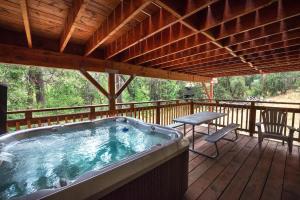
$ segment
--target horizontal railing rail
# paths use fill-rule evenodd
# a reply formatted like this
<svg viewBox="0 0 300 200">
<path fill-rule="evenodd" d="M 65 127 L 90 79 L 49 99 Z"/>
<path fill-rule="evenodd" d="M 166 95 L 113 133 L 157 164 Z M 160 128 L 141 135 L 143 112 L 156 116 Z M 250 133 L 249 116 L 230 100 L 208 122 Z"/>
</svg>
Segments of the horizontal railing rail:
<svg viewBox="0 0 300 200">
<path fill-rule="evenodd" d="M 69 107 L 55 108 L 35 109 L 12 111 L 7 112 L 8 118 L 7 124 L 8 130 L 12 131 L 21 129 L 45 126 L 74 122 L 98 119 L 113 116 L 125 116 L 137 118 L 149 123 L 164 125 L 172 123 L 174 118 L 199 112 L 208 111 L 227 113 L 226 116 L 212 122 L 212 124 L 222 127 L 232 123 L 240 124 L 240 130 L 252 135 L 257 133 L 254 123 L 261 122 L 261 112 L 266 109 L 271 108 L 276 108 L 288 112 L 288 125 L 296 128 L 300 128 L 300 103 L 290 102 L 249 101 L 239 100 L 220 100 L 198 99 L 187 99 L 183 100 L 177 99 L 176 100 L 164 101 L 155 101 L 135 102 L 116 104 L 116 110 L 113 111 L 109 110 L 109 106 L 105 104 Z M 299 133 L 295 133 L 293 140 L 300 141 Z M 279 104 L 284 105 L 284 107 L 279 106 Z"/>
</svg>

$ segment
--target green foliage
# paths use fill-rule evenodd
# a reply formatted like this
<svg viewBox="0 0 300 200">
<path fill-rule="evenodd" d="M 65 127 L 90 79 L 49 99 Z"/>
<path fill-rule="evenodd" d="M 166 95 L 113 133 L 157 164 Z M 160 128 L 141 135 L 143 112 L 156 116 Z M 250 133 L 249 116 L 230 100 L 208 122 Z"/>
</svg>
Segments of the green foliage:
<svg viewBox="0 0 300 200">
<path fill-rule="evenodd" d="M 227 77 L 219 78 L 214 90 L 215 98 L 220 99 L 244 99 L 249 96 L 262 97 L 275 96 L 273 95 L 283 94 L 287 92 L 287 90 L 300 88 L 300 72 L 288 72 L 286 73 L 279 73 L 259 75 L 248 76 L 238 77 Z"/>
<path fill-rule="evenodd" d="M 8 84 L 8 106 L 9 110 L 17 110 L 30 108 L 49 107 L 61 107 L 108 103 L 107 98 L 103 96 L 100 92 L 79 73 L 74 71 L 40 68 L 16 65 L 0 64 L 0 82 Z M 217 83 L 214 87 L 214 94 L 216 99 L 244 99 L 250 96 L 262 97 L 263 96 L 270 96 L 284 93 L 290 89 L 296 89 L 300 87 L 300 72 L 294 72 L 292 73 L 283 73 L 264 75 L 259 75 L 240 77 L 227 77 L 219 78 Z M 183 97 L 187 86 L 187 82 L 155 79 L 150 78 L 136 77 L 124 91 L 118 101 L 123 102 L 161 100 L 168 100 L 181 98 Z M 207 98 L 201 84 L 189 85 L 195 98 Z M 107 74 L 103 73 L 90 73 L 103 87 L 107 89 Z M 127 80 L 128 76 L 120 75 L 118 79 L 121 86 Z M 40 95 L 46 100 L 41 104 Z"/>
</svg>

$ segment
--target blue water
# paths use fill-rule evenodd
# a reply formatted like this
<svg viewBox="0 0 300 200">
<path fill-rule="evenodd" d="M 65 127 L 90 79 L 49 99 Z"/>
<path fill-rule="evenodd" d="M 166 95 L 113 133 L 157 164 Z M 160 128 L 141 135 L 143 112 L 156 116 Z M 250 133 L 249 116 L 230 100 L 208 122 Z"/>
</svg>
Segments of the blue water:
<svg viewBox="0 0 300 200">
<path fill-rule="evenodd" d="M 0 154 L 4 160 L 0 166 L 0 199 L 7 199 L 24 195 L 43 189 L 57 188 L 71 183 L 78 177 L 91 170 L 98 170 L 106 166 L 117 162 L 136 153 L 144 151 L 155 145 L 164 143 L 170 139 L 163 134 L 154 134 L 150 132 L 144 132 L 126 123 L 118 122 L 109 122 L 98 127 L 88 127 L 85 125 L 81 128 L 74 130 L 67 130 L 42 136 L 30 138 L 12 142 L 2 147 Z"/>
</svg>

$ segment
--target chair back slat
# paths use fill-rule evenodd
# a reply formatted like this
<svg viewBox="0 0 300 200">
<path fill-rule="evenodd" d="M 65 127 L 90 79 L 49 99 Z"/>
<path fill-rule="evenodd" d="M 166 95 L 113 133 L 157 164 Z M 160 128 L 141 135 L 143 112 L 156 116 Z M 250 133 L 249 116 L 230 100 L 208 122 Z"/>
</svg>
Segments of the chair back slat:
<svg viewBox="0 0 300 200">
<path fill-rule="evenodd" d="M 286 127 L 287 123 L 287 112 L 281 111 L 283 110 L 273 109 L 266 109 L 261 113 L 262 117 L 262 121 L 264 126 L 265 132 L 268 133 L 282 135 L 285 127 Z"/>
</svg>

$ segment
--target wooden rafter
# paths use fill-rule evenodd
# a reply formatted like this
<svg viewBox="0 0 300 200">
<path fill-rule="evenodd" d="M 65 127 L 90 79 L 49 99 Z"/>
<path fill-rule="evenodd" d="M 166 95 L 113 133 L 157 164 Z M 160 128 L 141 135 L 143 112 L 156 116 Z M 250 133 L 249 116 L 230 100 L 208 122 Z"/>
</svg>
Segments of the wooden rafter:
<svg viewBox="0 0 300 200">
<path fill-rule="evenodd" d="M 201 46 L 205 45 L 209 47 L 207 50 L 207 51 L 211 50 L 209 48 L 216 48 L 216 46 L 211 44 L 208 44 L 210 41 L 207 37 L 200 33 L 199 33 L 180 40 L 179 41 L 166 46 L 159 49 L 146 54 L 146 55 L 142 57 L 138 57 L 137 59 L 132 60 L 133 63 L 143 65 L 152 61 L 154 62 L 162 58 L 173 55 L 177 53 L 183 52 L 191 49 L 198 48 Z"/>
<path fill-rule="evenodd" d="M 190 50 L 178 53 L 175 54 L 164 58 L 163 59 L 158 61 L 159 62 L 153 62 L 153 64 L 156 64 L 151 66 L 153 67 L 157 66 L 155 67 L 161 66 L 161 68 L 168 68 L 169 63 L 170 65 L 183 64 L 183 63 L 195 60 L 202 59 L 208 59 L 213 58 L 217 56 L 223 55 L 227 55 L 229 54 L 227 50 L 223 48 L 219 48 L 215 47 L 216 48 L 212 48 L 212 50 L 202 51 L 201 48 L 194 49 L 190 49 Z M 229 56 L 232 57 L 232 55 Z"/>
<path fill-rule="evenodd" d="M 214 37 L 218 40 L 237 34 L 243 33 L 243 32 L 269 25 L 270 24 L 282 21 L 283 20 L 291 20 L 295 22 L 298 20 L 290 19 L 296 16 L 299 16 L 300 10 L 300 5 L 295 3 L 295 1 L 291 0 L 279 0 L 277 1 L 273 1 L 273 3 L 256 11 L 247 15 L 243 15 L 240 17 L 230 21 L 224 23 L 219 26 L 215 27 L 209 31 Z M 275 12 L 279 10 L 281 12 Z"/>
<path fill-rule="evenodd" d="M 81 74 L 91 82 L 89 83 L 92 83 L 102 94 L 108 98 L 109 98 L 109 93 L 94 79 L 86 70 L 82 69 L 80 69 Z"/>
<path fill-rule="evenodd" d="M 230 57 L 232 58 L 223 59 L 216 61 L 212 61 L 210 60 L 207 62 L 202 63 L 196 60 L 197 61 L 192 61 L 187 63 L 169 67 L 165 67 L 172 70 L 185 69 L 190 69 L 213 66 L 219 66 L 241 64 L 241 60 L 239 58 L 235 57 Z M 290 40 L 278 42 L 276 43 L 263 45 L 263 46 L 256 47 L 249 49 L 237 52 L 236 53 L 237 55 L 248 56 L 250 55 L 248 54 L 253 54 L 259 52 L 263 52 L 272 50 L 273 51 L 277 49 L 288 48 L 288 47 L 297 46 L 300 44 L 300 38 L 296 38 Z M 246 59 L 245 61 L 252 62 L 252 61 Z M 257 60 L 256 56 L 254 60 L 253 61 Z"/>
<path fill-rule="evenodd" d="M 149 37 L 161 31 L 167 27 L 173 25 L 176 21 L 176 17 L 175 17 L 171 14 L 163 9 L 160 9 L 160 11 L 153 15 L 148 17 L 136 26 L 131 30 L 127 32 L 119 38 L 107 46 L 106 51 L 106 58 L 111 58 L 121 52 L 128 48 Z"/>
<path fill-rule="evenodd" d="M 292 39 L 284 41 L 284 40 L 279 42 L 273 43 L 251 48 L 245 50 L 237 51 L 237 55 L 246 55 L 251 54 L 257 52 L 262 52 L 272 50 L 288 47 L 295 46 L 300 44 L 300 38 L 298 37 L 293 39 Z"/>
<path fill-rule="evenodd" d="M 115 9 L 113 11 L 107 18 L 107 19 L 90 38 L 86 45 L 85 56 L 89 55 L 90 54 L 110 37 L 116 33 L 118 31 L 134 17 L 140 12 L 148 5 L 152 2 L 149 0 L 124 0 L 120 2 L 119 6 Z"/>
<path fill-rule="evenodd" d="M 281 69 L 292 68 L 300 70 L 299 63 L 300 62 L 296 63 L 290 63 L 292 64 L 285 63 L 281 64 L 278 66 L 265 66 L 257 69 L 260 70 L 263 72 L 267 71 L 273 69 L 271 70 Z M 198 72 L 207 76 L 211 75 L 214 76 L 216 74 L 227 73 L 238 72 L 242 71 L 243 72 L 254 71 L 250 69 L 234 68 L 232 69 L 228 69 L 221 71 L 217 71 L 213 73 L 211 72 Z"/>
<path fill-rule="evenodd" d="M 188 37 L 194 34 L 190 29 L 180 23 L 177 23 L 167 28 L 162 31 L 162 32 L 155 35 L 142 41 L 139 43 L 131 47 L 126 51 L 122 53 L 121 54 L 121 60 L 122 62 L 126 62 L 143 55 L 147 54 L 164 47 Z"/>
<path fill-rule="evenodd" d="M 254 51 L 256 51 L 259 49 L 268 49 L 268 44 L 269 46 L 270 44 L 269 49 L 274 48 L 274 49 L 282 44 L 282 42 L 288 43 L 292 46 L 292 43 L 296 44 L 296 39 L 300 37 L 300 29 L 297 29 L 287 32 L 280 33 L 269 37 L 268 36 L 251 41 L 249 41 L 239 44 L 240 45 L 231 46 L 232 51 L 236 53 L 238 55 L 246 55 L 245 52 L 253 51 L 253 49 L 256 48 Z M 166 69 L 172 69 L 178 67 L 183 67 L 191 65 L 197 63 L 201 64 L 211 62 L 209 61 L 219 60 L 220 64 L 222 62 L 227 62 L 226 58 L 232 58 L 232 56 L 228 54 L 221 55 L 219 54 L 212 58 L 206 59 L 203 58 L 203 55 L 194 56 L 190 54 L 189 53 L 190 56 L 184 59 L 180 59 L 182 60 L 182 62 L 178 61 L 170 61 L 164 64 L 161 68 Z M 152 67 L 156 67 L 156 65 L 152 65 Z"/>
<path fill-rule="evenodd" d="M 295 29 L 285 32 L 283 32 L 269 36 L 260 37 L 260 38 L 249 41 L 241 42 L 243 43 L 236 44 L 230 47 L 233 51 L 240 51 L 249 49 L 266 45 L 268 45 L 280 42 L 298 38 L 300 37 L 300 28 L 296 29 Z"/>
<path fill-rule="evenodd" d="M 257 28 L 250 31 L 248 31 L 236 34 L 218 41 L 223 44 L 222 45 L 231 47 L 237 45 L 242 44 L 246 42 L 256 41 L 262 38 L 272 37 L 277 35 L 287 33 L 299 29 L 300 23 L 300 16 L 299 18 L 297 18 L 299 21 L 296 21 L 292 23 L 284 23 L 287 21 L 282 21 L 281 23 L 277 23 L 271 24 L 267 26 Z"/>
<path fill-rule="evenodd" d="M 29 13 L 28 10 L 28 4 L 27 0 L 20 0 L 20 6 L 23 19 L 24 27 L 25 27 L 25 31 L 27 39 L 28 47 L 31 48 L 32 48 L 32 39 L 30 27 Z"/>
<path fill-rule="evenodd" d="M 167 12 L 163 9 L 157 14 L 148 18 L 135 28 L 131 31 L 122 36 L 110 45 L 108 46 L 107 51 L 107 58 L 110 58 L 123 51 L 137 44 L 142 41 L 147 40 L 152 41 L 148 39 L 158 34 L 163 30 L 167 29 L 177 23 L 181 23 L 183 19 L 210 5 L 219 0 L 212 0 L 208 1 L 199 2 L 196 6 L 189 7 L 189 12 L 179 18 L 178 19 L 178 15 L 170 14 L 171 10 Z M 128 37 L 132 37 L 129 40 Z M 156 0 L 155 2 L 159 4 Z"/>
<path fill-rule="evenodd" d="M 198 63 L 201 64 L 210 62 L 221 61 L 225 59 L 232 58 L 232 55 L 226 52 L 227 53 L 222 54 L 214 53 L 218 50 L 209 52 L 208 51 L 209 55 L 207 56 L 205 54 L 201 54 L 180 59 L 181 60 L 171 61 L 169 62 L 160 67 L 162 69 L 172 69 L 185 63 L 189 63 L 197 60 Z M 204 57 L 201 56 L 205 55 L 204 56 Z"/>
<path fill-rule="evenodd" d="M 203 67 L 196 69 L 189 69 L 190 72 L 206 75 L 208 74 L 212 74 L 220 72 L 225 72 L 236 71 L 244 69 L 251 69 L 245 64 L 241 64 L 237 65 L 228 65 L 216 67 L 216 66 L 207 67 Z M 280 67 L 286 65 L 290 65 L 294 64 L 295 65 L 299 65 L 300 61 L 300 59 L 299 58 L 295 58 L 293 59 L 271 59 L 267 61 L 259 63 L 255 63 L 255 66 L 256 70 L 273 67 Z"/>
<path fill-rule="evenodd" d="M 214 3 L 209 7 L 204 8 L 201 12 L 204 16 L 200 17 L 206 20 L 198 20 L 201 14 L 197 13 L 194 15 L 188 16 L 190 17 L 184 20 L 191 24 L 199 30 L 197 31 L 203 33 L 207 30 L 221 24 L 225 22 L 254 11 L 265 6 L 273 0 L 252 0 L 250 4 L 244 5 L 247 3 L 244 1 L 239 1 L 235 4 L 230 5 L 225 3 L 223 6 L 224 11 L 231 11 L 229 12 L 219 12 L 224 16 L 219 16 L 214 19 L 214 14 L 218 13 L 217 10 L 220 6 L 218 2 Z M 139 51 L 135 50 L 140 48 L 137 46 L 133 46 L 121 54 L 121 61 L 129 61 L 137 57 L 145 54 L 145 52 L 140 50 Z M 159 47 L 162 47 L 172 43 L 178 41 L 177 37 L 175 40 L 166 40 L 166 42 L 157 42 L 160 44 Z M 148 48 L 146 49 L 148 53 L 159 48 L 155 44 L 155 48 Z M 191 34 L 195 34 L 194 30 Z M 186 37 L 188 36 L 183 36 Z"/>
<path fill-rule="evenodd" d="M 0 44 L 0 62 L 9 63 L 29 65 L 49 67 L 57 68 L 70 69 L 76 70 L 83 69 L 87 71 L 116 73 L 128 75 L 132 75 L 165 79 L 176 80 L 199 82 L 204 81 L 208 81 L 211 79 L 207 77 L 197 76 L 182 73 L 172 72 L 164 70 L 150 68 L 124 63 L 98 59 L 81 56 L 55 52 L 51 51 L 35 49 L 31 49 L 9 45 Z"/>
<path fill-rule="evenodd" d="M 63 52 L 73 33 L 75 29 L 75 23 L 82 15 L 84 11 L 88 0 L 73 0 L 73 2 L 72 6 L 69 10 L 68 13 L 64 26 L 60 41 L 60 49 L 59 47 L 60 52 Z"/>
<path fill-rule="evenodd" d="M 130 77 L 123 85 L 117 92 L 115 96 L 116 98 L 119 97 L 124 90 L 131 82 L 134 78 L 136 76 L 131 75 Z"/>
</svg>

